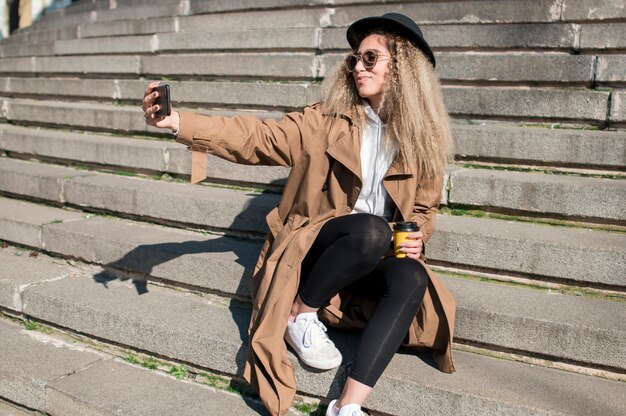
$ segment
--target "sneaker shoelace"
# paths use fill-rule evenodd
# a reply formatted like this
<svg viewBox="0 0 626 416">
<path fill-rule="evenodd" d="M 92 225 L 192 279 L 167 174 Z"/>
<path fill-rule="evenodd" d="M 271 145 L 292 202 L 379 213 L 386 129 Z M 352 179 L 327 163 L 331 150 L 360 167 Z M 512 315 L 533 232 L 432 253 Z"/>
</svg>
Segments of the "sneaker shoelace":
<svg viewBox="0 0 626 416">
<path fill-rule="evenodd" d="M 304 333 L 303 344 L 307 349 L 313 345 L 317 345 L 323 342 L 327 343 L 331 343 L 330 339 L 326 335 L 327 328 L 317 319 L 308 320 L 306 328 Z"/>
</svg>

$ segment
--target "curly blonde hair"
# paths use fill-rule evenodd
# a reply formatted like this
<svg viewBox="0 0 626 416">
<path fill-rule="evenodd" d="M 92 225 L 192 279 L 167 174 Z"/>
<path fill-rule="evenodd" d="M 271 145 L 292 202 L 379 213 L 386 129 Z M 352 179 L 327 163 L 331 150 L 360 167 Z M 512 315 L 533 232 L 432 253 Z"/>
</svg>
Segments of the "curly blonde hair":
<svg viewBox="0 0 626 416">
<path fill-rule="evenodd" d="M 452 142 L 449 118 L 443 104 L 439 80 L 431 63 L 424 53 L 404 38 L 389 33 L 373 31 L 367 34 L 382 34 L 386 39 L 387 47 L 392 55 L 389 72 L 384 85 L 381 113 L 386 115 L 387 121 L 386 147 L 397 153 L 401 163 L 416 167 L 418 180 L 430 180 L 443 175 L 448 161 L 452 158 Z M 331 76 L 324 80 L 322 103 L 324 114 L 350 114 L 357 123 L 361 122 L 363 112 L 362 103 L 352 75 L 346 68 L 343 61 L 335 66 Z"/>
</svg>

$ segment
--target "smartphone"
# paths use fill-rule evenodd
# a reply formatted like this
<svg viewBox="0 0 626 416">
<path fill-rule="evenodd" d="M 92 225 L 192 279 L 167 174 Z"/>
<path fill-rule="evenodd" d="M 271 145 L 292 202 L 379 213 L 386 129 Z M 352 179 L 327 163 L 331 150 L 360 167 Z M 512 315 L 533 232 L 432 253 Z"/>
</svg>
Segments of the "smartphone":
<svg viewBox="0 0 626 416">
<path fill-rule="evenodd" d="M 159 105 L 159 110 L 154 115 L 158 117 L 163 117 L 171 115 L 170 89 L 168 84 L 163 84 L 156 87 L 154 90 L 158 92 L 158 96 L 155 103 Z"/>
</svg>

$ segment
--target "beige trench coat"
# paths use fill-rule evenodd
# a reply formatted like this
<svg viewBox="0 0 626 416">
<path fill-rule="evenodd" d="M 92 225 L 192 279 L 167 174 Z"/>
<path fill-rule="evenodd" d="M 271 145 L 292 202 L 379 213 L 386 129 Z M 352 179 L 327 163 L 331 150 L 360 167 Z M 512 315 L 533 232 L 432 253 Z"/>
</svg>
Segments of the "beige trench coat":
<svg viewBox="0 0 626 416">
<path fill-rule="evenodd" d="M 284 415 L 291 405 L 296 389 L 295 378 L 283 338 L 290 309 L 298 289 L 300 264 L 323 224 L 331 218 L 349 214 L 357 199 L 362 185 L 360 163 L 361 126 L 353 124 L 351 115 L 323 115 L 318 103 L 305 108 L 303 112 L 286 114 L 281 120 L 262 120 L 249 116 L 230 118 L 214 117 L 182 112 L 177 141 L 190 146 L 193 151 L 213 154 L 235 163 L 288 166 L 291 170 L 280 203 L 265 217 L 270 231 L 254 271 L 252 286 L 253 309 L 249 330 L 250 342 L 244 376 L 258 391 L 262 400 L 272 415 Z M 456 302 L 451 294 L 435 274 L 425 265 L 431 279 L 420 310 L 413 321 L 405 340 L 405 345 L 431 349 L 439 369 L 445 372 L 454 372 L 451 348 Z M 442 179 L 426 183 L 418 183 L 414 172 L 394 161 L 385 176 L 384 185 L 396 206 L 395 221 L 416 221 L 423 232 L 425 243 L 432 234 L 442 186 Z M 347 328 L 362 327 L 372 309 L 371 305 L 345 293 L 333 297 L 321 316 L 332 325 Z M 338 119 L 330 133 L 326 134 L 320 127 L 325 117 L 334 117 Z"/>
</svg>

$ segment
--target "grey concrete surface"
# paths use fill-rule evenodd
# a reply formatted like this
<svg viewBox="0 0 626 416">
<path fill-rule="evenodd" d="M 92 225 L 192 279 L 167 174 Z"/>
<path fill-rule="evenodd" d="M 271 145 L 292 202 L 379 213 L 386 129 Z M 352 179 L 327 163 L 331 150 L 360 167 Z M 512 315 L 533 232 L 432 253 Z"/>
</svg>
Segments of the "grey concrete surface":
<svg viewBox="0 0 626 416">
<path fill-rule="evenodd" d="M 551 294 L 546 292 L 443 277 L 459 301 L 459 311 L 457 317 L 457 336 L 465 340 L 503 346 L 519 350 L 537 352 L 567 359 L 620 368 L 625 368 L 624 354 L 618 353 L 625 343 L 626 329 L 621 319 L 625 309 L 623 303 Z M 43 237 L 48 251 L 104 265 L 107 270 L 114 268 L 132 272 L 136 276 L 146 275 L 200 287 L 205 290 L 236 294 L 243 297 L 249 297 L 250 275 L 260 248 L 260 242 L 247 242 L 225 237 L 207 236 L 190 232 L 103 218 L 93 218 L 88 220 L 49 225 L 44 228 Z M 131 287 L 131 282 L 140 296 L 148 291 L 141 280 L 130 282 L 112 272 L 100 271 L 92 277 L 95 282 L 109 288 L 111 283 L 123 279 L 126 286 Z M 22 262 L 44 262 L 40 258 L 14 257 L 9 273 L 29 270 Z M 33 305 L 28 294 L 46 282 L 31 287 L 22 288 L 19 304 Z M 21 283 L 9 280 L 2 288 L 4 296 L 15 297 L 15 285 Z M 70 276 L 63 280 L 72 286 L 81 282 Z M 38 274 L 30 273 L 25 281 L 39 280 Z M 52 268 L 48 277 L 55 276 L 64 271 L 52 273 Z"/>
<path fill-rule="evenodd" d="M 178 161 L 173 160 L 173 154 L 182 149 L 189 159 L 189 153 L 184 146 L 171 141 L 132 139 L 119 136 L 112 136 L 80 133 L 48 129 L 36 129 L 18 126 L 3 125 L 0 129 L 3 133 L 0 137 L 0 147 L 6 151 L 45 157 L 111 166 L 128 167 L 165 172 L 190 173 L 190 165 L 185 171 L 180 164 L 184 162 L 182 157 L 178 157 Z"/>
<path fill-rule="evenodd" d="M 19 195 L 36 197 L 47 200 L 51 202 L 64 202 L 63 187 L 63 181 L 69 178 L 91 173 L 76 171 L 72 171 L 62 167 L 41 165 L 4 158 L 0 160 L 0 186 L 2 191 Z"/>
<path fill-rule="evenodd" d="M 582 283 L 587 282 L 622 287 L 626 286 L 626 239 L 624 235 L 579 228 L 569 228 L 491 219 L 449 216 L 438 216 L 437 230 L 429 241 L 427 249 L 428 256 L 431 260 L 454 264 L 461 267 L 466 266 L 497 270 L 501 273 L 522 273 L 535 276 L 540 279 L 544 277 L 562 279 L 574 283 Z"/>
<path fill-rule="evenodd" d="M 574 228 L 558 228 L 558 233 L 553 233 L 554 228 L 541 225 L 462 217 L 439 216 L 438 229 L 429 245 L 429 256 L 440 261 L 543 276 L 624 286 L 626 262 L 623 235 Z M 161 182 L 90 172 L 88 176 L 63 179 L 63 200 L 73 204 L 143 216 L 200 225 L 261 233 L 266 231 L 264 216 L 278 202 L 278 195 L 246 193 L 234 190 Z M 71 169 L 52 166 L 50 170 L 38 164 L 5 159 L 0 161 L 7 175 L 3 175 L 2 190 L 32 197 L 61 200 L 61 196 L 42 184 L 57 184 L 57 179 L 77 173 Z"/>
<path fill-rule="evenodd" d="M 9 77 L 0 79 L 0 83 L 3 87 L 0 92 L 6 93 L 11 95 L 16 94 L 32 96 L 34 95 L 72 97 L 75 98 L 86 97 L 91 98 L 112 99 L 117 98 L 116 80 L 94 79 L 87 81 L 79 79 L 55 78 Z M 142 97 L 143 94 L 134 97 Z"/>
<path fill-rule="evenodd" d="M 274 29 L 242 30 L 243 28 L 235 26 L 227 32 L 185 32 L 157 34 L 158 50 L 163 51 L 215 50 L 264 49 L 274 50 L 279 49 L 316 49 L 320 29 L 314 28 L 282 29 L 278 30 Z"/>
<path fill-rule="evenodd" d="M 128 168 L 189 175 L 191 171 L 191 156 L 186 147 L 171 140 L 146 140 L 90 134 L 77 133 L 47 129 L 35 129 L 16 126 L 5 125 L 0 127 L 0 148 L 10 152 L 75 161 L 112 167 Z M 290 170 L 282 167 L 252 166 L 238 165 L 210 155 L 207 167 L 207 177 L 212 178 L 258 184 L 272 184 L 282 186 Z"/>
<path fill-rule="evenodd" d="M 169 32 L 174 32 L 176 29 L 176 18 L 170 17 L 164 17 L 160 18 L 156 18 L 133 20 L 123 20 L 103 22 L 97 22 L 89 24 L 83 24 L 78 26 L 78 38 L 86 38 L 108 36 L 126 36 L 150 34 Z"/>
<path fill-rule="evenodd" d="M 239 192 L 228 189 L 200 186 L 193 187 L 180 183 L 167 183 L 141 179 L 102 174 L 89 177 L 77 178 L 64 184 L 64 196 L 66 201 L 72 204 L 137 215 L 149 218 L 160 218 L 192 224 L 198 224 L 225 229 L 263 233 L 267 231 L 267 227 L 263 219 L 268 212 L 278 204 L 279 195 L 250 192 Z"/>
<path fill-rule="evenodd" d="M 122 56 L 111 55 L 113 56 L 98 55 L 100 56 L 91 56 L 88 60 L 81 56 L 71 56 L 39 57 L 35 58 L 35 67 L 34 71 L 41 74 L 54 73 L 72 73 L 83 74 L 87 73 L 94 74 L 139 74 L 141 69 L 139 56 L 126 55 Z"/>
<path fill-rule="evenodd" d="M 622 0 L 564 0 L 562 8 L 563 20 L 574 20 L 578 21 L 591 20 L 600 20 L 622 18 L 626 17 L 626 9 L 623 4 Z"/>
<path fill-rule="evenodd" d="M 626 322 L 622 318 L 626 313 L 626 302 L 598 300 L 580 296 L 564 295 L 546 290 L 529 289 L 501 284 L 481 282 L 448 277 L 444 274 L 442 278 L 457 300 L 457 311 L 455 331 L 455 338 L 522 351 L 531 351 L 557 358 L 626 370 Z"/>
<path fill-rule="evenodd" d="M 157 2 L 140 4 L 135 3 L 126 7 L 119 7 L 114 9 L 102 10 L 96 11 L 94 21 L 99 22 L 103 22 L 116 21 L 126 19 L 141 19 L 159 17 L 164 17 L 184 15 L 188 13 L 188 2 L 182 1 L 161 1 Z"/>
<path fill-rule="evenodd" d="M 508 2 L 470 1 L 455 1 L 450 4 L 431 1 L 426 1 L 415 3 L 404 3 L 390 5 L 382 4 L 367 6 L 356 6 L 338 7 L 333 17 L 332 21 L 335 26 L 347 26 L 356 20 L 363 17 L 380 15 L 390 12 L 398 12 L 408 15 L 420 24 L 435 23 L 500 23 L 523 22 L 551 22 L 559 19 L 559 11 L 552 0 L 542 0 L 536 1 L 524 0 L 513 3 Z"/>
<path fill-rule="evenodd" d="M 580 34 L 580 49 L 599 49 L 603 50 L 608 49 L 622 49 L 626 48 L 626 23 L 606 23 L 602 24 L 593 24 L 581 25 Z"/>
<path fill-rule="evenodd" d="M 495 207 L 534 213 L 561 215 L 569 217 L 580 217 L 610 220 L 626 224 L 626 213 L 623 209 L 626 205 L 626 181 L 622 180 L 594 178 L 523 172 L 487 170 L 483 169 L 465 169 L 453 172 L 450 176 L 449 204 L 456 204 L 483 207 Z"/>
<path fill-rule="evenodd" d="M 554 54 L 528 53 L 492 53 L 442 52 L 436 54 L 437 64 L 439 77 L 443 80 L 466 81 L 526 81 L 549 82 L 583 82 L 590 83 L 593 79 L 593 70 L 594 56 L 586 55 Z"/>
<path fill-rule="evenodd" d="M 105 287 L 84 277 L 64 280 L 34 287 L 26 293 L 30 314 L 101 337 L 158 353 L 181 358 L 212 369 L 229 373 L 240 371 L 247 341 L 246 331 L 249 314 L 247 307 L 221 304 L 151 286 L 141 295 L 127 283 L 111 282 Z M 468 415 L 505 413 L 518 415 L 533 414 L 587 414 L 591 413 L 614 414 L 623 406 L 622 383 L 605 380 L 464 353 L 456 352 L 458 371 L 455 375 L 442 374 L 412 355 L 397 354 L 383 376 L 367 405 L 374 409 L 395 414 L 412 414 L 427 409 L 434 414 L 455 414 Z M 341 383 L 342 369 L 321 374 L 305 372 L 298 368 L 298 385 L 301 392 L 328 395 L 330 381 L 335 380 Z M 354 334 L 337 334 L 333 331 L 333 336 L 349 358 L 357 340 Z M 46 304 L 64 305 L 68 313 L 61 314 Z M 330 387 L 331 398 L 337 387 Z M 327 381 L 320 385 L 319 378 Z"/>
<path fill-rule="evenodd" d="M 0 249 L 0 261 L 2 265 L 0 269 L 0 306 L 18 312 L 22 311 L 21 293 L 28 287 L 34 284 L 66 277 L 71 273 L 71 269 L 65 265 L 63 265 L 63 261 L 56 261 L 48 259 L 45 261 L 34 261 L 30 256 L 28 251 L 16 249 Z"/>
<path fill-rule="evenodd" d="M 615 123 L 626 123 L 626 90 L 619 90 L 612 93 L 611 98 L 611 109 L 610 120 Z"/>
<path fill-rule="evenodd" d="M 315 89 L 311 83 L 301 82 L 288 83 L 270 82 L 233 82 L 167 81 L 171 90 L 171 98 L 174 104 L 183 102 L 187 105 L 211 105 L 218 106 L 225 105 L 246 107 L 251 106 L 257 106 L 265 108 L 289 108 L 300 109 L 310 102 Z M 116 85 L 121 99 L 135 100 L 143 95 L 147 84 L 145 80 L 117 80 Z"/>
<path fill-rule="evenodd" d="M 541 88 L 523 89 L 508 87 L 444 87 L 442 90 L 446 107 L 449 113 L 456 115 L 462 115 L 486 117 L 494 116 L 501 117 L 530 118 L 605 121 L 607 113 L 609 93 L 603 91 L 575 90 L 562 88 L 558 89 Z"/>
<path fill-rule="evenodd" d="M 7 118 L 16 121 L 24 121 L 30 123 L 40 123 L 61 126 L 70 126 L 74 128 L 100 129 L 122 131 L 136 131 L 141 132 L 150 130 L 159 131 L 146 126 L 145 119 L 139 106 L 119 106 L 93 103 L 58 101 L 45 101 L 22 99 L 7 100 Z"/>
<path fill-rule="evenodd" d="M 37 413 L 16 406 L 11 403 L 6 402 L 0 399 L 0 416 L 37 416 Z"/>
<path fill-rule="evenodd" d="M 41 56 L 45 56 L 54 55 L 54 42 L 48 42 L 44 43 L 41 43 L 29 45 L 17 44 L 2 46 L 0 46 L 0 55 L 2 58 L 11 57 L 20 57 Z"/>
<path fill-rule="evenodd" d="M 30 99 L 6 99 L 3 109 L 6 119 L 23 122 L 30 124 L 41 124 L 52 125 L 77 129 L 96 129 L 114 131 L 118 134 L 122 132 L 143 132 L 147 131 L 153 133 L 167 134 L 165 130 L 147 126 L 140 105 L 117 105 L 86 102 L 34 100 Z M 256 116 L 260 118 L 281 118 L 284 113 L 255 110 L 196 110 L 198 113 L 229 117 L 246 114 Z M 191 109 L 177 107 L 179 111 Z"/>
<path fill-rule="evenodd" d="M 85 370 L 66 378 L 56 381 L 50 385 L 47 394 L 47 411 L 54 415 L 72 416 L 121 414 L 130 416 L 157 415 L 163 416 L 204 414 L 211 415 L 225 414 L 230 415 L 263 415 L 268 414 L 261 402 L 199 385 L 179 381 L 173 378 L 160 373 L 112 360 L 98 362 Z"/>
<path fill-rule="evenodd" d="M 576 29 L 574 25 L 562 23 L 544 24 L 530 24 L 492 24 L 476 25 L 472 24 L 424 25 L 420 26 L 431 47 L 436 48 L 478 48 L 511 49 L 546 48 L 557 49 L 570 49 L 574 47 Z M 349 47 L 345 38 L 345 28 L 331 28 L 322 30 L 321 49 L 348 49 Z"/>
<path fill-rule="evenodd" d="M 0 59 L 0 72 L 3 73 L 24 72 L 27 73 L 34 72 L 34 60 L 29 57 L 19 57 L 15 58 L 6 58 Z"/>
<path fill-rule="evenodd" d="M 85 213 L 63 210 L 58 208 L 48 207 L 14 199 L 4 198 L 0 198 L 0 239 L 27 246 L 37 248 L 45 248 L 41 239 L 41 232 L 42 226 L 46 224 L 77 220 L 84 217 Z"/>
<path fill-rule="evenodd" d="M 180 17 L 180 32 L 227 32 L 237 29 L 253 30 L 272 29 L 314 28 L 330 24 L 333 13 L 333 9 L 305 8 L 298 9 L 270 10 L 242 11 L 234 13 L 224 13 L 206 14 Z M 207 38 L 213 35 L 209 33 L 204 34 Z"/>
<path fill-rule="evenodd" d="M 259 53 L 248 53 L 244 54 L 233 52 L 234 53 L 198 54 L 167 54 L 155 56 L 142 56 L 142 66 L 144 74 L 153 75 L 169 74 L 174 75 L 197 75 L 234 77 L 247 76 L 257 77 L 310 79 L 316 75 L 316 69 L 313 65 L 314 55 L 306 52 L 290 53 L 271 52 Z"/>
<path fill-rule="evenodd" d="M 67 27 L 52 28 L 38 27 L 32 26 L 21 32 L 14 34 L 7 38 L 2 40 L 2 44 L 34 44 L 58 40 L 72 39 L 77 38 L 77 28 L 74 24 Z"/>
<path fill-rule="evenodd" d="M 30 408 L 42 411 L 46 410 L 46 389 L 48 384 L 56 379 L 69 375 L 98 361 L 104 359 L 101 355 L 87 350 L 79 345 L 50 344 L 52 340 L 45 335 L 37 332 L 24 330 L 17 324 L 4 320 L 0 320 L 0 345 L 2 345 L 2 354 L 0 354 L 0 396 Z"/>
<path fill-rule="evenodd" d="M 451 83 L 459 81 L 482 81 L 521 82 L 525 81 L 548 82 L 566 82 L 589 83 L 593 80 L 593 66 L 595 57 L 591 55 L 572 55 L 563 53 L 545 54 L 533 52 L 485 52 L 480 53 L 472 52 L 435 52 L 437 63 L 437 72 L 440 79 Z M 320 72 L 321 76 L 329 76 L 335 64 L 343 61 L 345 54 L 329 52 L 320 57 L 322 68 Z M 619 67 L 614 70 L 619 71 Z"/>
<path fill-rule="evenodd" d="M 153 35 L 145 35 L 143 36 L 127 36 L 121 37 L 117 36 L 57 41 L 54 44 L 54 54 L 59 55 L 82 55 L 132 53 L 140 54 L 155 52 L 156 46 L 156 37 Z"/>
<path fill-rule="evenodd" d="M 115 269 L 131 273 L 137 276 L 151 276 L 180 284 L 195 286 L 203 290 L 234 294 L 241 297 L 250 297 L 250 279 L 261 248 L 261 242 L 162 227 L 134 222 L 96 217 L 71 224 L 51 224 L 42 231 L 47 250 L 60 255 L 78 258 L 91 263 L 100 264 L 112 273 L 102 273 L 101 280 L 105 281 L 116 278 Z"/>
<path fill-rule="evenodd" d="M 597 71 L 596 80 L 604 82 L 626 82 L 626 71 L 623 70 L 626 68 L 626 55 L 602 55 L 598 57 Z"/>
<path fill-rule="evenodd" d="M 622 168 L 626 166 L 626 134 L 622 132 L 535 128 L 521 128 L 517 126 L 497 125 L 478 126 L 455 124 L 453 128 L 456 154 L 463 157 L 481 159 L 491 159 L 533 164 L 599 166 L 609 169 Z"/>
<path fill-rule="evenodd" d="M 258 400 L 248 399 L 241 396 L 178 380 L 172 377 L 115 360 L 90 350 L 81 345 L 33 331 L 25 331 L 18 325 L 3 319 L 0 324 L 3 346 L 18 351 L 10 351 L 0 358 L 0 395 L 22 405 L 56 416 L 109 415 L 113 414 L 144 415 L 148 412 L 155 415 L 190 414 L 216 414 L 223 412 L 239 415 L 267 414 L 263 406 Z M 0 414 L 10 416 L 32 414 L 0 403 Z M 1 387 L 7 387 L 7 383 L 13 383 L 8 393 Z"/>
</svg>

